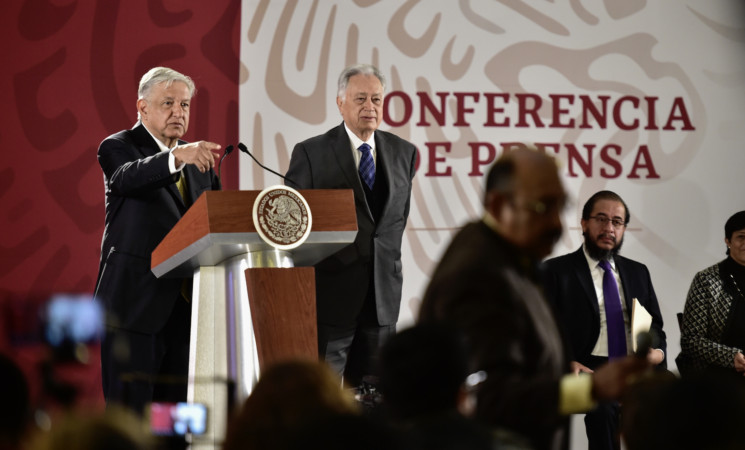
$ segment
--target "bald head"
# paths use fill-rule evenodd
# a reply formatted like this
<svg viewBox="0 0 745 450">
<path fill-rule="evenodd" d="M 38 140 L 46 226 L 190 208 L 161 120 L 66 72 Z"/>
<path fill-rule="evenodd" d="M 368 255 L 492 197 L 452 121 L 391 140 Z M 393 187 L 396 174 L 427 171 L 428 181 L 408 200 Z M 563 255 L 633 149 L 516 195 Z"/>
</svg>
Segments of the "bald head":
<svg viewBox="0 0 745 450">
<path fill-rule="evenodd" d="M 566 195 L 561 182 L 555 160 L 541 152 L 530 149 L 518 149 L 502 155 L 488 172 L 484 205 L 486 211 L 499 223 L 498 231 L 504 238 L 538 259 L 549 255 L 562 232 L 562 227 L 560 215 L 566 200 Z"/>
</svg>

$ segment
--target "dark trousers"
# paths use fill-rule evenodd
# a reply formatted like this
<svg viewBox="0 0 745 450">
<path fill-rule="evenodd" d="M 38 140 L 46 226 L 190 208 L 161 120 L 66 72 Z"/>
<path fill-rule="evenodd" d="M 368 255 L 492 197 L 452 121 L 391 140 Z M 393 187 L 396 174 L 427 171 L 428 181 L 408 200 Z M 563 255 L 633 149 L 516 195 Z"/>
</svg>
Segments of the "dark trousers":
<svg viewBox="0 0 745 450">
<path fill-rule="evenodd" d="M 620 405 L 618 402 L 602 402 L 594 409 L 585 414 L 585 420 L 586 432 L 588 440 L 588 450 L 620 450 L 620 439 L 618 431 L 619 427 Z"/>
<path fill-rule="evenodd" d="M 395 335 L 396 325 L 381 326 L 377 325 L 358 325 L 354 328 L 348 329 L 341 329 L 320 324 L 318 328 L 319 346 L 319 354 L 330 366 L 336 372 L 343 377 L 344 384 L 350 387 L 357 387 L 361 385 L 363 377 L 375 373 L 375 359 L 379 350 L 389 337 Z"/>
<path fill-rule="evenodd" d="M 102 341 L 101 350 L 102 378 L 104 396 L 107 406 L 114 404 L 125 406 L 138 414 L 143 414 L 146 406 L 152 402 L 186 402 L 189 353 L 189 341 L 191 321 L 191 304 L 180 299 L 176 304 L 166 325 L 157 334 L 146 334 L 108 327 Z"/>
<path fill-rule="evenodd" d="M 588 441 L 588 450 L 620 450 L 619 422 L 621 408 L 619 402 L 602 402 L 595 408 L 587 413 L 584 419 Z M 591 356 L 585 363 L 590 369 L 595 370 L 600 366 L 608 362 L 608 358 L 602 357 Z"/>
</svg>

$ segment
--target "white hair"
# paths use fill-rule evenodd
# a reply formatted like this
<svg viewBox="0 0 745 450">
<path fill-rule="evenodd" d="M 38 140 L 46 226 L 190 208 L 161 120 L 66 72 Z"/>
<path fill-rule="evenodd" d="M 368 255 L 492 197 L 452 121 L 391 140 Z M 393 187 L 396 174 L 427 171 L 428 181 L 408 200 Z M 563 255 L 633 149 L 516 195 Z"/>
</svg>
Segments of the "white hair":
<svg viewBox="0 0 745 450">
<path fill-rule="evenodd" d="M 196 90 L 193 80 L 189 77 L 175 70 L 165 67 L 154 67 L 144 74 L 140 81 L 138 91 L 138 99 L 147 99 L 153 87 L 161 83 L 166 83 L 166 87 L 170 86 L 175 82 L 182 82 L 188 86 L 190 98 L 195 94 Z M 140 119 L 140 114 L 138 110 L 138 119 Z"/>
<path fill-rule="evenodd" d="M 344 99 L 346 95 L 346 91 L 348 84 L 350 78 L 358 74 L 375 76 L 380 82 L 384 92 L 386 85 L 386 80 L 382 73 L 376 66 L 369 64 L 357 64 L 348 67 L 343 70 L 338 80 L 338 89 L 337 96 Z"/>
</svg>

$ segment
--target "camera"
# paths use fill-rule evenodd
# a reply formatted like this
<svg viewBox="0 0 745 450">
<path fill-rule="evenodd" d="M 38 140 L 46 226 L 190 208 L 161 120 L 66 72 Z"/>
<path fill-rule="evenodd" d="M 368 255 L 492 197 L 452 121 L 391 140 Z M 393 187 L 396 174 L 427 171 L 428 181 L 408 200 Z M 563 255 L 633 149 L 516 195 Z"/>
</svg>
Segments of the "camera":
<svg viewBox="0 0 745 450">
<path fill-rule="evenodd" d="M 103 330 L 103 314 L 100 304 L 94 300 L 91 294 L 55 294 L 50 298 L 42 312 L 44 340 L 53 347 L 60 347 L 68 343 L 79 343 L 86 344 L 96 342 L 100 337 Z"/>
<path fill-rule="evenodd" d="M 40 312 L 44 342 L 53 349 L 55 361 L 73 361 L 86 362 L 87 356 L 87 345 L 97 343 L 102 336 L 104 324 L 102 306 L 89 294 L 58 293 L 50 297 Z"/>
<path fill-rule="evenodd" d="M 200 435 L 206 433 L 207 421 L 207 409 L 204 404 L 179 402 L 180 403 L 167 403 L 155 402 L 150 404 L 149 409 L 149 420 L 151 432 L 157 436 L 183 436 L 187 434 Z"/>
</svg>

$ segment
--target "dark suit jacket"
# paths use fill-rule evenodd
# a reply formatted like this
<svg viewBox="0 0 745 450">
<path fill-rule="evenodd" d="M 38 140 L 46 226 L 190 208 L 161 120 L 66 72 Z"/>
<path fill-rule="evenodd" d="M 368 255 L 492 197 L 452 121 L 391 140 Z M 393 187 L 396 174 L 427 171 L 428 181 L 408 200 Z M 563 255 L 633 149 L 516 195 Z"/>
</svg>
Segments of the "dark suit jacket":
<svg viewBox="0 0 745 450">
<path fill-rule="evenodd" d="M 554 304 L 571 346 L 574 360 L 586 365 L 600 333 L 600 318 L 598 301 L 591 275 L 582 247 L 578 251 L 545 261 L 542 267 L 546 297 Z M 631 314 L 633 298 L 637 298 L 653 317 L 651 332 L 658 340 L 654 346 L 666 352 L 666 357 L 659 367 L 665 368 L 667 363 L 666 337 L 663 328 L 663 321 L 649 272 L 645 265 L 618 255 L 614 259 L 621 280 L 627 311 Z"/>
<path fill-rule="evenodd" d="M 108 137 L 99 145 L 98 158 L 104 174 L 106 205 L 105 227 L 102 244 L 96 295 L 107 310 L 107 325 L 143 333 L 155 333 L 164 326 L 179 296 L 183 280 L 176 278 L 156 278 L 151 271 L 151 253 L 187 210 L 175 183 L 178 178 L 170 174 L 168 166 L 168 152 L 162 152 L 143 125 L 137 124 L 132 130 L 125 130 Z M 184 167 L 189 199 L 192 203 L 205 190 L 220 189 L 219 181 L 213 170 L 202 174 L 192 164 Z"/>
<path fill-rule="evenodd" d="M 486 371 L 487 379 L 477 387 L 477 418 L 490 425 L 516 431 L 529 440 L 536 450 L 567 448 L 568 419 L 559 415 L 559 393 L 560 379 L 569 369 L 561 334 L 550 307 L 541 293 L 537 269 L 538 263 L 502 238 L 480 220 L 466 225 L 453 239 L 432 276 L 422 302 L 419 323 L 444 323 L 455 327 L 466 337 L 473 371 Z"/>
<path fill-rule="evenodd" d="M 390 133 L 379 130 L 375 131 L 376 157 L 376 183 L 382 179 L 387 183 L 387 197 L 383 202 L 381 214 L 377 223 L 367 201 L 351 151 L 349 138 L 343 123 L 323 134 L 299 143 L 294 148 L 287 174 L 287 185 L 297 189 L 352 189 L 354 193 L 358 230 L 354 243 L 316 264 L 317 313 L 319 322 L 328 325 L 346 326 L 353 323 L 359 314 L 370 286 L 370 265 L 374 264 L 373 277 L 377 318 L 379 325 L 394 325 L 398 319 L 402 287 L 401 242 L 409 212 L 412 180 L 415 173 L 416 149 L 412 144 Z"/>
</svg>

